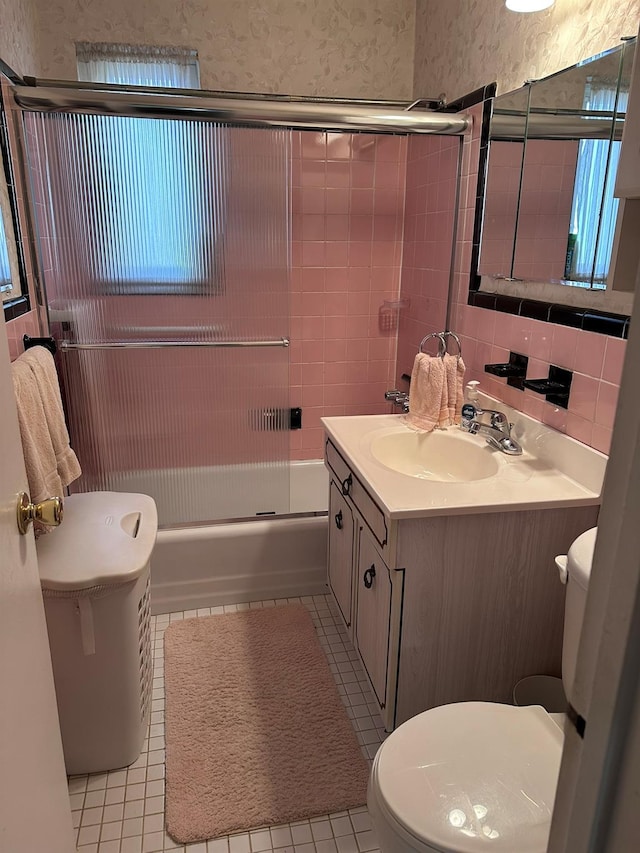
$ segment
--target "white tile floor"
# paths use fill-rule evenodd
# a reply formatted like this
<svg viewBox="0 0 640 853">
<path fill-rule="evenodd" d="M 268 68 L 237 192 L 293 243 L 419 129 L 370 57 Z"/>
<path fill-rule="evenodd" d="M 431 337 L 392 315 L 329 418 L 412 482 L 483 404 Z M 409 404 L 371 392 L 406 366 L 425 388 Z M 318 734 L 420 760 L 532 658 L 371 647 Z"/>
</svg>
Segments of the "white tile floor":
<svg viewBox="0 0 640 853">
<path fill-rule="evenodd" d="M 366 807 L 285 825 L 269 827 L 208 841 L 183 845 L 176 844 L 164 830 L 164 702 L 163 633 L 170 621 L 285 603 L 303 603 L 309 608 L 322 645 L 365 756 L 371 760 L 385 735 L 382 722 L 366 676 L 329 595 L 296 599 L 263 601 L 168 614 L 152 618 L 154 654 L 154 673 L 152 707 L 149 733 L 139 759 L 128 768 L 99 774 L 71 777 L 68 784 L 79 853 L 160 853 L 164 851 L 187 851 L 191 853 L 261 853 L 266 850 L 285 853 L 377 853 L 377 845 Z"/>
</svg>

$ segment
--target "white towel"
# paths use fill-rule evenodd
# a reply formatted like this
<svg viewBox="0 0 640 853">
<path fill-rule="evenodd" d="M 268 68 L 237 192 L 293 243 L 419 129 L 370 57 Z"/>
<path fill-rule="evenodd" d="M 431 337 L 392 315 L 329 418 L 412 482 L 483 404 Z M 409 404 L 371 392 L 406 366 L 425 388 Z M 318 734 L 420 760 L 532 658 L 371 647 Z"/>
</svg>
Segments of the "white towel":
<svg viewBox="0 0 640 853">
<path fill-rule="evenodd" d="M 17 407 L 20 431 L 31 500 L 36 503 L 53 496 L 62 496 L 64 487 L 80 476 L 81 470 L 76 455 L 70 447 L 53 357 L 43 347 L 34 347 L 18 358 L 12 365 L 12 376 Z"/>
<path fill-rule="evenodd" d="M 56 456 L 48 427 L 43 403 L 33 374 L 28 364 L 20 358 L 12 364 L 12 376 L 17 407 L 19 424 L 30 495 L 32 502 L 37 503 L 49 497 L 62 494 L 62 483 L 57 469 Z"/>
<path fill-rule="evenodd" d="M 27 363 L 34 376 L 43 405 L 45 417 L 56 459 L 56 468 L 63 485 L 67 486 L 81 475 L 81 469 L 76 454 L 71 448 L 63 410 L 58 377 L 53 356 L 45 347 L 36 346 L 25 352 L 19 359 Z"/>
</svg>

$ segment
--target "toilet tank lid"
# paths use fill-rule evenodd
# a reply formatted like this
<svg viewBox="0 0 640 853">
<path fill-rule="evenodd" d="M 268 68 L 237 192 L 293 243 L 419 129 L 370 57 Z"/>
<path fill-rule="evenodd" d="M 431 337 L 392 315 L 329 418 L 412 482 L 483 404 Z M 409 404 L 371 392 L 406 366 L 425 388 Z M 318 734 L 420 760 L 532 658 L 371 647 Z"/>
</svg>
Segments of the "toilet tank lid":
<svg viewBox="0 0 640 853">
<path fill-rule="evenodd" d="M 40 578 L 43 589 L 64 592 L 87 590 L 95 586 L 120 584 L 137 580 L 148 564 L 157 534 L 157 512 L 154 500 L 148 495 L 102 491 L 74 494 L 64 499 L 64 516 L 61 526 L 40 537 L 36 542 Z"/>
<path fill-rule="evenodd" d="M 586 590 L 588 587 L 592 564 L 595 544 L 597 533 L 597 526 L 578 536 L 569 549 L 567 556 L 567 569 L 570 580 L 575 582 Z"/>
</svg>

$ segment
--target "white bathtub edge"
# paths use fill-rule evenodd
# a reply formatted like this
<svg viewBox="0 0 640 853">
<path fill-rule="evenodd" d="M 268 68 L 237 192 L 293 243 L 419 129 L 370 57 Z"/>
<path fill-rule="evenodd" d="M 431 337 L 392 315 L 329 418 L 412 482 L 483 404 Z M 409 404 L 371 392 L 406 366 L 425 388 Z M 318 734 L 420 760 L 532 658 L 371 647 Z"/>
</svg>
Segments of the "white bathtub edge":
<svg viewBox="0 0 640 853">
<path fill-rule="evenodd" d="M 197 609 L 235 603 L 323 594 L 327 593 L 326 572 L 327 517 L 316 517 L 251 521 L 190 528 L 160 530 L 151 562 L 151 598 L 153 614 Z"/>
</svg>

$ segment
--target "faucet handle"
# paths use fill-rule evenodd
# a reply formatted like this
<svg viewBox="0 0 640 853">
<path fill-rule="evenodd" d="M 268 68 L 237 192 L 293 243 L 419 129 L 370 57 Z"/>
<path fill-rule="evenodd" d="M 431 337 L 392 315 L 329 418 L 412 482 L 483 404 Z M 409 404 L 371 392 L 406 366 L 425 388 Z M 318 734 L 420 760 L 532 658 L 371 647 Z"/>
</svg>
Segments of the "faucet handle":
<svg viewBox="0 0 640 853">
<path fill-rule="evenodd" d="M 503 412 L 494 410 L 490 411 L 486 410 L 491 417 L 491 425 L 498 427 L 507 425 L 511 426 L 508 421 L 507 416 Z"/>
<path fill-rule="evenodd" d="M 409 411 L 409 394 L 405 392 L 394 389 L 389 391 L 385 392 L 384 396 L 386 400 L 390 401 L 394 406 L 402 407 L 403 412 L 408 413 Z"/>
<path fill-rule="evenodd" d="M 478 415 L 482 413 L 482 410 L 471 403 L 466 403 L 462 406 L 461 413 L 461 419 L 463 424 L 467 424 L 474 420 Z"/>
</svg>

